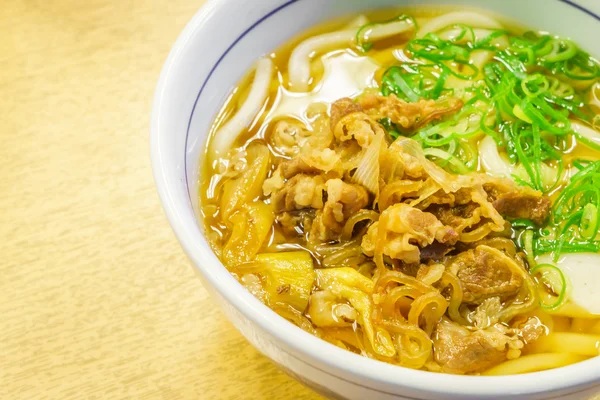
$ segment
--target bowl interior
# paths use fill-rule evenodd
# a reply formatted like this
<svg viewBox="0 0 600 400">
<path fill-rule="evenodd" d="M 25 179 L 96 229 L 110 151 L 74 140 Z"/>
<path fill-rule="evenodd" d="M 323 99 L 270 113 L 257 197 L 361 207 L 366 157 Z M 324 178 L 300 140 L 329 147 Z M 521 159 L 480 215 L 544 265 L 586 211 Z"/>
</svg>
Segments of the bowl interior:
<svg viewBox="0 0 600 400">
<path fill-rule="evenodd" d="M 547 31 L 571 38 L 590 53 L 600 55 L 600 43 L 597 39 L 600 25 L 600 3 L 595 0 L 384 0 L 270 0 L 253 1 L 227 0 L 210 1 L 190 23 L 181 35 L 166 63 L 159 82 L 153 107 L 151 145 L 154 172 L 159 193 L 167 214 L 177 236 L 206 281 L 238 309 L 256 319 L 272 323 L 277 317 L 245 291 L 220 264 L 209 248 L 202 235 L 203 230 L 198 221 L 198 193 L 200 157 L 212 122 L 231 89 L 256 59 L 309 27 L 329 19 L 373 8 L 407 6 L 444 5 L 466 6 L 486 9 L 528 27 Z M 555 371 L 539 372 L 539 379 L 511 377 L 511 382 L 518 386 L 510 392 L 537 392 L 542 378 L 557 390 L 566 386 L 583 385 L 600 378 L 600 358 Z M 346 366 L 360 375 L 372 375 L 383 384 L 394 386 L 397 368 L 367 360 L 370 367 L 377 364 L 377 374 L 370 374 L 362 360 L 350 353 L 342 355 L 340 350 L 338 363 L 346 362 Z M 445 377 L 436 378 L 439 389 L 459 391 L 469 377 Z M 493 388 L 507 392 L 502 381 L 479 377 L 480 388 L 472 390 L 473 395 Z M 316 346 L 327 346 L 295 327 L 284 327 L 285 332 Z M 421 371 L 407 371 L 405 377 L 409 382 L 412 377 L 423 377 L 411 374 Z M 283 331 L 279 333 L 274 330 L 273 335 L 285 336 Z"/>
</svg>

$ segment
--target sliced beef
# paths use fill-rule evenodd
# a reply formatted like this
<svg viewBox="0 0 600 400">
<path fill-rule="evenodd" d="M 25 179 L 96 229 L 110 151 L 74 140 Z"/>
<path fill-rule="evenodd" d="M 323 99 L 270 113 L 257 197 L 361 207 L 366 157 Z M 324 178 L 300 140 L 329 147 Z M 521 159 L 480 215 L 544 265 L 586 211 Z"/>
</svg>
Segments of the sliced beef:
<svg viewBox="0 0 600 400">
<path fill-rule="evenodd" d="M 410 130 L 418 129 L 430 123 L 431 121 L 440 119 L 444 116 L 458 111 L 462 108 L 463 102 L 457 98 L 447 98 L 439 101 L 429 100 L 420 100 L 414 103 L 409 103 L 402 100 L 391 94 L 390 96 L 368 95 L 359 98 L 359 103 L 367 113 L 376 119 L 388 118 L 395 124 L 405 129 Z"/>
<path fill-rule="evenodd" d="M 310 227 L 315 216 L 315 210 L 310 209 L 279 213 L 276 217 L 276 223 L 287 238 L 302 237 Z"/>
<path fill-rule="evenodd" d="M 463 286 L 463 302 L 471 304 L 479 304 L 486 299 L 492 297 L 498 297 L 503 300 L 517 294 L 524 282 L 518 270 L 522 268 L 516 261 L 500 251 L 485 245 L 479 245 L 477 248 L 465 251 L 452 258 L 448 265 L 449 271 L 457 276 Z"/>
<path fill-rule="evenodd" d="M 488 237 L 484 239 L 474 242 L 470 243 L 459 243 L 456 247 L 456 249 L 462 252 L 470 249 L 474 249 L 480 245 L 485 245 L 497 249 L 501 251 L 519 263 L 521 263 L 521 260 L 519 256 L 517 256 L 517 248 L 513 240 L 509 238 L 505 237 L 499 237 Z"/>
<path fill-rule="evenodd" d="M 287 181 L 282 188 L 274 192 L 271 198 L 277 213 L 288 212 L 310 209 L 317 210 L 312 225 L 311 233 L 322 240 L 333 240 L 342 230 L 344 225 L 348 218 L 369 204 L 369 193 L 360 185 L 346 183 L 340 179 L 327 179 L 322 175 L 315 175 L 297 174 Z"/>
<path fill-rule="evenodd" d="M 504 179 L 497 179 L 484 184 L 484 189 L 488 196 L 488 200 L 492 203 L 495 209 L 504 217 L 519 218 L 529 219 L 540 225 L 546 221 L 549 215 L 551 207 L 551 200 L 540 192 L 527 187 L 518 187 L 511 181 Z"/>
<path fill-rule="evenodd" d="M 331 131 L 334 131 L 337 124 L 343 117 L 349 114 L 356 112 L 361 112 L 362 108 L 360 105 L 350 98 L 341 98 L 333 103 L 331 106 L 330 115 L 330 125 Z"/>
<path fill-rule="evenodd" d="M 433 204 L 426 210 L 436 216 L 440 221 L 446 225 L 452 226 L 454 229 L 461 227 L 461 230 L 470 225 L 467 223 L 465 227 L 465 221 L 473 218 L 474 211 L 480 207 L 477 203 L 467 203 L 469 204 L 454 205 L 454 206 L 447 204 Z"/>
<path fill-rule="evenodd" d="M 449 373 L 464 374 L 481 372 L 494 366 L 505 360 L 509 347 L 508 343 L 511 339 L 494 329 L 470 331 L 460 325 L 445 319 L 438 323 L 434 336 L 434 359 L 441 366 L 443 371 Z"/>
<path fill-rule="evenodd" d="M 309 208 L 318 209 L 323 208 L 323 195 L 325 188 L 325 182 L 322 176 L 311 176 L 303 174 L 298 174 L 286 182 L 282 188 L 273 193 L 271 198 L 277 212 L 299 210 Z"/>
<path fill-rule="evenodd" d="M 322 210 L 317 210 L 316 215 L 312 223 L 310 234 L 311 240 L 317 242 L 326 242 L 339 239 L 339 236 L 348 218 L 369 204 L 369 197 L 367 192 L 362 186 L 353 184 L 348 184 L 339 179 L 329 179 L 326 184 L 326 201 Z"/>
<path fill-rule="evenodd" d="M 502 216 L 516 218 L 522 218 L 531 220 L 539 225 L 543 224 L 549 216 L 551 205 L 550 198 L 542 196 L 520 192 L 510 192 L 501 194 L 493 201 L 493 206 Z"/>
<path fill-rule="evenodd" d="M 378 237 L 382 234 L 387 239 L 382 252 L 389 257 L 403 261 L 408 264 L 417 263 L 421 260 L 421 248 L 425 248 L 435 242 L 451 245 L 455 244 L 458 239 L 458 234 L 450 227 L 444 225 L 432 214 L 420 210 L 403 203 L 399 203 L 388 208 L 383 212 L 379 221 L 371 225 L 363 238 L 362 247 L 367 256 L 373 256 Z M 385 228 L 385 233 L 379 230 Z M 386 221 L 384 226 L 382 221 Z"/>
<path fill-rule="evenodd" d="M 451 245 L 440 243 L 436 241 L 420 250 L 420 254 L 421 262 L 427 262 L 433 260 L 440 260 L 454 248 Z"/>
<path fill-rule="evenodd" d="M 340 179 L 331 179 L 326 182 L 327 198 L 323 211 L 323 224 L 327 227 L 337 232 L 341 232 L 346 220 L 351 216 L 360 210 L 366 207 L 369 202 L 369 196 L 367 191 L 360 185 L 346 183 Z"/>
<path fill-rule="evenodd" d="M 313 166 L 311 166 L 307 163 L 300 157 L 295 157 L 295 158 L 281 162 L 280 167 L 281 171 L 281 175 L 286 179 L 290 179 L 296 175 L 301 173 L 309 175 L 314 174 L 320 174 L 321 170 Z"/>
</svg>

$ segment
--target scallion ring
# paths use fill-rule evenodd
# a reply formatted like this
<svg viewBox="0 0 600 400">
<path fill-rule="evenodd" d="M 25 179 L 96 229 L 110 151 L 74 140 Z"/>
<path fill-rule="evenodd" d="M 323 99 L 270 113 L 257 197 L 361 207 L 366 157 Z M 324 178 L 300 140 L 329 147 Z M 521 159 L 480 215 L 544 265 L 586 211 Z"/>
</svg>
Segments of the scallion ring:
<svg viewBox="0 0 600 400">
<path fill-rule="evenodd" d="M 544 302 L 542 298 L 540 301 L 540 305 L 543 309 L 550 310 L 556 310 L 562 305 L 565 300 L 567 289 L 567 281 L 562 271 L 557 267 L 551 264 L 540 264 L 530 269 L 530 273 L 533 277 L 537 274 L 541 275 L 538 282 L 550 289 L 553 293 L 546 297 L 555 302 L 549 303 Z"/>
</svg>

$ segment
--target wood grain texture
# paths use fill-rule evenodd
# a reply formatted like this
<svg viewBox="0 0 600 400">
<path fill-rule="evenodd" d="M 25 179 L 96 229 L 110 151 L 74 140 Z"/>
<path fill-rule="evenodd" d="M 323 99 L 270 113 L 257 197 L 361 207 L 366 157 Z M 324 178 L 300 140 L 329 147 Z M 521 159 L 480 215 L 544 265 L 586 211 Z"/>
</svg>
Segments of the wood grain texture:
<svg viewBox="0 0 600 400">
<path fill-rule="evenodd" d="M 0 365 L 0 399 L 318 399 L 316 395 L 283 374 L 256 351 L 234 329 L 207 296 L 171 231 L 155 193 L 149 158 L 148 125 L 153 92 L 162 65 L 179 32 L 204 1 L 168 0 L 4 0 L 0 9 Z"/>
</svg>

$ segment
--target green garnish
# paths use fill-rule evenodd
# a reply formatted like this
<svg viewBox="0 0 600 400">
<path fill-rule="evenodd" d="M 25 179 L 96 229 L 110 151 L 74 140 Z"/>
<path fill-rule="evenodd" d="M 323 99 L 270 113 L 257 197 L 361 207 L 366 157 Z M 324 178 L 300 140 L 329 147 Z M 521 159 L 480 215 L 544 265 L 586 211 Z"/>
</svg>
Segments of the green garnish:
<svg viewBox="0 0 600 400">
<path fill-rule="evenodd" d="M 399 97 L 406 97 L 411 102 L 417 102 L 421 97 L 421 91 L 413 81 L 409 77 L 402 73 L 402 67 L 392 67 L 384 73 L 382 79 L 383 91 L 386 96 L 392 93 L 396 94 Z"/>
<path fill-rule="evenodd" d="M 570 40 L 529 32 L 517 37 L 511 36 L 506 30 L 495 30 L 479 41 L 472 26 L 458 24 L 407 42 L 406 52 L 414 58 L 414 62 L 390 67 L 382 76 L 381 92 L 385 96 L 392 94 L 408 102 L 430 99 L 438 100 L 450 92 L 445 86 L 450 77 L 469 82 L 479 77 L 483 78 L 484 85 L 465 85 L 464 92 L 469 99 L 461 112 L 450 120 L 431 125 L 422 129 L 417 138 L 424 148 L 435 148 L 439 150 L 428 152 L 430 156 L 456 172 L 468 170 L 475 162 L 458 153 L 471 133 L 476 134 L 481 131 L 494 138 L 497 144 L 505 149 L 510 161 L 522 165 L 527 177 L 519 177 L 518 182 L 544 192 L 554 189 L 559 184 L 563 168 L 564 138 L 572 133 L 570 115 L 589 122 L 592 117 L 569 83 L 569 79 L 594 79 L 600 75 L 600 68 L 597 61 L 581 50 Z M 472 53 L 479 50 L 493 51 L 494 58 L 480 70 L 470 62 Z M 465 119 L 477 120 L 479 125 L 465 132 L 454 128 L 463 126 Z M 560 170 L 554 179 L 544 176 L 545 163 Z M 502 50 L 498 44 L 499 38 L 508 43 L 508 47 Z M 449 31 L 452 36 L 444 40 L 444 34 Z"/>
<path fill-rule="evenodd" d="M 394 123 L 392 122 L 390 118 L 383 118 L 377 121 L 383 126 L 389 136 L 394 140 L 401 136 L 401 135 L 398 129 Z"/>
<path fill-rule="evenodd" d="M 516 219 L 512 221 L 511 222 L 511 226 L 514 228 L 535 228 L 536 226 L 534 222 L 528 219 Z"/>
<path fill-rule="evenodd" d="M 549 264 L 540 264 L 530 269 L 530 273 L 533 277 L 537 274 L 542 275 L 538 278 L 538 282 L 553 292 L 553 295 L 549 296 L 551 300 L 555 300 L 549 303 L 544 301 L 544 299 L 540 299 L 540 306 L 545 309 L 550 310 L 554 310 L 560 307 L 565 300 L 567 288 L 567 284 L 566 279 L 562 271 L 556 266 Z"/>
<path fill-rule="evenodd" d="M 596 205 L 590 203 L 585 205 L 583 211 L 580 223 L 580 232 L 583 238 L 590 240 L 594 240 L 597 234 L 600 221 L 598 217 L 598 209 Z"/>
<path fill-rule="evenodd" d="M 522 240 L 523 242 L 523 248 L 526 254 L 526 258 L 530 266 L 536 265 L 535 264 L 535 258 L 533 248 L 533 231 L 531 230 L 527 230 L 522 233 L 523 238 Z"/>
<path fill-rule="evenodd" d="M 572 163 L 579 171 L 571 177 L 570 182 L 561 192 L 554 204 L 551 214 L 552 230 L 541 231 L 536 234 L 534 240 L 534 251 L 536 255 L 553 252 L 555 262 L 562 253 L 600 252 L 600 242 L 597 238 L 600 227 L 600 216 L 598 212 L 600 205 L 600 161 L 592 162 L 581 160 L 576 160 Z"/>
</svg>

